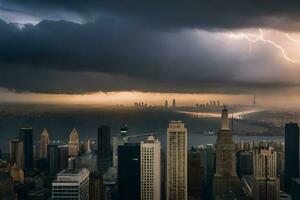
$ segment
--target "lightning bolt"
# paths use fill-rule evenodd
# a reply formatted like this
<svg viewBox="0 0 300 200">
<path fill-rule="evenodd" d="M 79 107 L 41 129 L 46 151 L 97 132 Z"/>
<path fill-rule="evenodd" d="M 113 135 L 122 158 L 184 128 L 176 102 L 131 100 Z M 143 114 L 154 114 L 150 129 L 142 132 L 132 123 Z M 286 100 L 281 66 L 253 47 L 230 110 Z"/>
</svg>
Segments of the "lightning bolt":
<svg viewBox="0 0 300 200">
<path fill-rule="evenodd" d="M 251 43 L 256 43 L 261 42 L 272 45 L 274 47 L 280 51 L 284 59 L 292 63 L 300 63 L 300 60 L 289 57 L 284 48 L 280 45 L 274 41 L 269 39 L 265 39 L 264 33 L 262 29 L 258 29 L 259 34 L 252 34 L 251 33 L 252 37 L 248 34 L 242 32 L 242 33 L 235 34 L 233 33 L 230 34 L 230 38 L 237 39 L 246 39 L 249 43 L 249 47 Z M 296 42 L 296 41 L 300 43 L 300 40 L 296 40 L 287 34 L 285 35 L 292 41 Z"/>
<path fill-rule="evenodd" d="M 300 40 L 298 39 L 296 39 L 291 36 L 287 33 L 285 34 L 288 39 L 293 42 L 300 43 Z"/>
</svg>

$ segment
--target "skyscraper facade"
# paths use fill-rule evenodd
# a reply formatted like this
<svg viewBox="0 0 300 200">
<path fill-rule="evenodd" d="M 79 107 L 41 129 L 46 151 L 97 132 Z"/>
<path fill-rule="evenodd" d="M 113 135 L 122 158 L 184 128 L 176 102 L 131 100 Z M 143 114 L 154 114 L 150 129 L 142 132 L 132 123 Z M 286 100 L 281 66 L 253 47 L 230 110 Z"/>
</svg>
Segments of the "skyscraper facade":
<svg viewBox="0 0 300 200">
<path fill-rule="evenodd" d="M 141 185 L 140 170 L 140 144 L 127 143 L 122 146 L 118 146 L 118 186 L 119 200 L 139 200 L 140 198 L 140 189 Z"/>
<path fill-rule="evenodd" d="M 187 129 L 182 121 L 171 121 L 167 130 L 167 174 L 166 191 L 166 195 L 168 200 L 187 200 Z"/>
<path fill-rule="evenodd" d="M 54 176 L 59 172 L 59 154 L 58 145 L 54 144 L 50 144 L 48 145 L 47 154 L 48 171 L 48 173 L 49 175 Z"/>
<path fill-rule="evenodd" d="M 102 126 L 98 128 L 98 153 L 97 157 L 98 165 L 98 169 L 100 172 L 100 173 L 104 174 L 111 165 L 112 159 L 111 149 L 110 134 L 110 127 L 108 126 Z"/>
<path fill-rule="evenodd" d="M 140 146 L 141 168 L 141 198 L 139 199 L 148 200 L 160 200 L 161 198 L 161 163 L 161 146 L 159 141 L 155 140 L 153 136 L 149 136 L 147 141 L 145 142 L 141 142 Z"/>
<path fill-rule="evenodd" d="M 261 148 L 255 150 L 253 162 L 253 175 L 254 179 L 252 187 L 253 199 L 254 200 L 279 200 L 280 198 L 280 185 L 279 180 L 277 176 L 276 152 L 271 149 L 265 149 Z"/>
<path fill-rule="evenodd" d="M 33 133 L 33 129 L 31 128 L 21 128 L 19 131 L 19 139 L 23 144 L 23 151 L 24 165 L 24 169 L 25 171 L 29 171 L 33 169 Z"/>
<path fill-rule="evenodd" d="M 236 172 L 236 147 L 232 136 L 232 132 L 229 126 L 228 111 L 225 107 L 222 109 L 221 120 L 221 128 L 218 134 L 215 148 L 216 154 L 216 171 L 214 177 L 214 194 L 215 198 L 218 198 L 229 191 L 233 191 L 235 193 L 241 193 L 240 182 Z"/>
<path fill-rule="evenodd" d="M 63 171 L 58 174 L 56 179 L 52 184 L 52 199 L 54 200 L 67 199 L 89 200 L 89 172 L 88 170 L 84 168 L 85 169 L 68 169 Z"/>
<path fill-rule="evenodd" d="M 299 176 L 299 127 L 297 123 L 287 123 L 285 126 L 285 160 L 284 179 L 285 191 L 289 193 L 291 181 L 292 178 L 298 178 Z"/>
<path fill-rule="evenodd" d="M 60 171 L 64 170 L 68 168 L 68 146 L 66 145 L 61 145 L 63 146 L 58 146 L 59 156 L 59 171 Z"/>
<path fill-rule="evenodd" d="M 49 138 L 49 134 L 47 130 L 48 129 L 44 129 L 41 134 L 40 143 L 40 158 L 47 158 L 47 147 L 50 141 Z"/>
<path fill-rule="evenodd" d="M 10 158 L 11 162 L 15 163 L 17 167 L 19 167 L 23 168 L 24 166 L 24 161 L 23 146 L 23 142 L 22 142 L 18 140 L 11 140 L 10 143 Z"/>
<path fill-rule="evenodd" d="M 188 151 L 188 196 L 190 199 L 194 199 L 197 200 L 202 199 L 202 172 L 201 157 L 201 153 L 199 149 L 192 148 L 192 149 Z"/>
<path fill-rule="evenodd" d="M 69 151 L 69 155 L 70 157 L 74 157 L 78 156 L 79 148 L 79 136 L 75 128 L 71 131 L 69 138 L 69 145 L 68 143 Z"/>
</svg>

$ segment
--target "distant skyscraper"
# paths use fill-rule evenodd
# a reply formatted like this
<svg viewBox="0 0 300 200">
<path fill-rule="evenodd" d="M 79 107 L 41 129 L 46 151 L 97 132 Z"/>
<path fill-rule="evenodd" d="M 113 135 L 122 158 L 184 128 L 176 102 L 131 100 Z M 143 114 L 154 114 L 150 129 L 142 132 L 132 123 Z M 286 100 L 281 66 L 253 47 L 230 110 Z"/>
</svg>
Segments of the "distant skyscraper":
<svg viewBox="0 0 300 200">
<path fill-rule="evenodd" d="M 119 200 L 139 200 L 140 198 L 140 192 L 141 188 L 140 182 L 141 184 L 140 171 L 140 145 L 138 144 L 133 144 L 127 143 L 122 146 L 118 146 L 118 182 Z"/>
<path fill-rule="evenodd" d="M 172 107 L 175 108 L 176 108 L 176 101 L 177 100 L 173 99 Z"/>
<path fill-rule="evenodd" d="M 168 108 L 168 101 L 166 99 L 165 102 L 164 107 L 167 108 Z"/>
<path fill-rule="evenodd" d="M 188 151 L 188 196 L 190 199 L 194 199 L 199 200 L 197 199 L 202 199 L 202 172 L 201 157 L 201 153 L 199 149 L 196 149 L 192 148 L 192 149 Z"/>
<path fill-rule="evenodd" d="M 99 200 L 104 199 L 104 194 L 103 179 L 102 175 L 95 173 L 91 173 L 89 179 L 89 200 Z"/>
<path fill-rule="evenodd" d="M 160 200 L 161 198 L 161 163 L 161 146 L 159 141 L 155 140 L 153 136 L 149 136 L 147 141 L 145 142 L 141 142 L 140 151 L 141 155 L 141 198 L 139 199 L 148 200 Z"/>
<path fill-rule="evenodd" d="M 72 199 L 89 200 L 89 172 L 88 170 L 84 168 L 85 169 L 71 169 L 65 170 L 57 174 L 57 178 L 56 179 L 52 184 L 52 198 L 53 200 L 68 199 Z"/>
<path fill-rule="evenodd" d="M 253 106 L 257 105 L 256 104 L 256 92 L 254 88 L 253 95 Z"/>
<path fill-rule="evenodd" d="M 59 171 L 64 171 L 62 170 L 68 169 L 68 146 L 66 145 L 61 145 L 63 146 L 58 146 L 59 156 Z"/>
<path fill-rule="evenodd" d="M 279 200 L 280 198 L 280 184 L 276 174 L 277 170 L 276 169 L 277 164 L 276 163 L 276 152 L 270 149 L 256 149 L 255 152 L 253 162 L 254 160 L 253 167 L 253 175 L 254 179 L 252 191 L 253 195 L 253 200 Z"/>
<path fill-rule="evenodd" d="M 240 186 L 240 181 L 237 175 L 236 170 L 236 148 L 235 144 L 233 140 L 232 132 L 229 127 L 228 111 L 225 107 L 222 111 L 221 118 L 221 128 L 218 134 L 216 145 L 216 171 L 214 177 L 214 192 L 215 198 L 219 198 L 223 195 L 232 190 L 235 194 L 242 192 Z"/>
<path fill-rule="evenodd" d="M 33 129 L 31 128 L 21 128 L 19 131 L 19 139 L 22 143 L 23 141 L 23 148 L 24 166 L 24 170 L 27 171 L 32 170 L 33 168 Z"/>
<path fill-rule="evenodd" d="M 47 158 L 47 147 L 50 141 L 49 139 L 49 135 L 47 129 L 44 129 L 42 133 L 41 132 L 40 147 L 40 158 Z"/>
<path fill-rule="evenodd" d="M 16 163 L 17 167 L 21 167 L 22 168 L 24 167 L 24 163 L 23 142 L 22 142 L 18 140 L 11 140 L 10 143 L 10 160 L 14 163 Z"/>
<path fill-rule="evenodd" d="M 79 148 L 79 136 L 75 128 L 71 131 L 69 138 L 69 155 L 70 157 L 74 157 L 78 156 Z"/>
<path fill-rule="evenodd" d="M 48 171 L 49 175 L 54 176 L 59 172 L 59 152 L 58 145 L 54 144 L 49 144 L 48 147 L 47 151 L 47 155 Z"/>
<path fill-rule="evenodd" d="M 285 191 L 289 193 L 291 181 L 292 178 L 298 178 L 299 176 L 299 127 L 297 123 L 287 123 L 285 126 L 285 167 L 284 174 L 285 180 L 284 178 Z"/>
<path fill-rule="evenodd" d="M 110 133 L 110 127 L 108 126 L 102 126 L 98 128 L 98 153 L 97 157 L 98 161 L 98 170 L 103 174 L 111 165 L 112 156 L 111 152 Z"/>
<path fill-rule="evenodd" d="M 167 169 L 166 194 L 168 200 L 187 200 L 187 129 L 182 121 L 171 121 L 167 130 Z"/>
</svg>

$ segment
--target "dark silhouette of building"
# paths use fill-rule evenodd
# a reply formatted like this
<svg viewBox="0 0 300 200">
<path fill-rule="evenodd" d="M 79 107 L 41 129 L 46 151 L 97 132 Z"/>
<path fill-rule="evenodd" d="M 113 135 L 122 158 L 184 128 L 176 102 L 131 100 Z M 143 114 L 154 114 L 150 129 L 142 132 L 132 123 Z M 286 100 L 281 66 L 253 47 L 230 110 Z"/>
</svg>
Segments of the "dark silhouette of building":
<svg viewBox="0 0 300 200">
<path fill-rule="evenodd" d="M 19 139 L 22 143 L 23 141 L 23 151 L 24 157 L 23 155 L 24 161 L 24 169 L 25 171 L 29 171 L 33 169 L 33 129 L 31 128 L 21 128 L 19 131 Z"/>
<path fill-rule="evenodd" d="M 47 147 L 47 153 L 48 167 L 48 171 L 49 175 L 54 176 L 59 172 L 59 154 L 58 145 L 54 144 L 49 144 Z"/>
<path fill-rule="evenodd" d="M 119 200 L 139 200 L 140 198 L 140 145 L 138 144 L 134 144 L 126 143 L 125 145 L 121 146 L 118 147 L 118 184 Z"/>
<path fill-rule="evenodd" d="M 299 127 L 297 123 L 288 123 L 286 124 L 285 125 L 285 162 L 284 179 L 285 191 L 289 193 L 292 178 L 298 178 L 299 176 Z"/>
<path fill-rule="evenodd" d="M 188 151 L 188 197 L 192 199 L 202 199 L 202 174 L 201 157 L 201 153 L 200 151 L 193 148 L 192 149 Z"/>
<path fill-rule="evenodd" d="M 100 172 L 100 173 L 104 174 L 111 165 L 112 159 L 111 149 L 110 136 L 110 127 L 108 126 L 103 125 L 98 128 L 98 156 L 97 154 L 98 169 Z"/>
<path fill-rule="evenodd" d="M 62 146 L 58 146 L 59 156 L 59 171 L 61 171 L 68 168 L 68 146 L 66 145 Z"/>
<path fill-rule="evenodd" d="M 213 145 L 207 145 L 203 152 L 204 170 L 204 192 L 205 190 L 203 197 L 204 195 L 204 199 L 212 199 L 213 189 L 213 181 L 215 170 L 215 153 L 213 147 Z"/>
</svg>

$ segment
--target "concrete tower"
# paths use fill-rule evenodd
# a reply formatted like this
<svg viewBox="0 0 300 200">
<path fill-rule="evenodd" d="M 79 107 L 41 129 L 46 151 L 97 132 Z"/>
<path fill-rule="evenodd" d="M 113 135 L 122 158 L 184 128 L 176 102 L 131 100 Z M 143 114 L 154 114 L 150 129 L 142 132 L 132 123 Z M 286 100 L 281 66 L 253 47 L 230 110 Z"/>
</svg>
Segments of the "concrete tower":
<svg viewBox="0 0 300 200">
<path fill-rule="evenodd" d="M 187 142 L 187 129 L 182 121 L 171 121 L 167 130 L 167 179 L 166 190 L 167 200 L 187 200 Z"/>
<path fill-rule="evenodd" d="M 69 145 L 68 143 L 69 149 L 69 155 L 70 157 L 74 157 L 78 156 L 79 148 L 79 136 L 75 128 L 74 127 L 70 134 L 69 139 Z"/>
<path fill-rule="evenodd" d="M 47 147 L 50 142 L 49 137 L 49 135 L 47 129 L 44 129 L 41 134 L 40 143 L 40 158 L 47 158 Z"/>
</svg>

